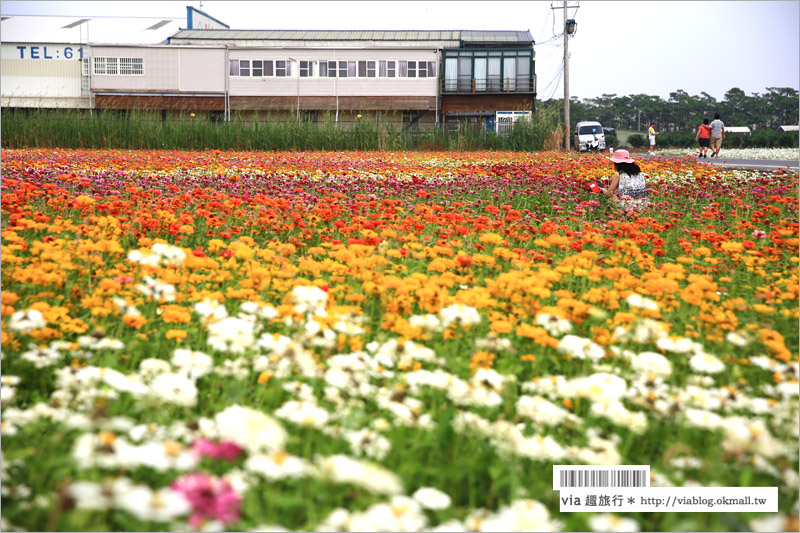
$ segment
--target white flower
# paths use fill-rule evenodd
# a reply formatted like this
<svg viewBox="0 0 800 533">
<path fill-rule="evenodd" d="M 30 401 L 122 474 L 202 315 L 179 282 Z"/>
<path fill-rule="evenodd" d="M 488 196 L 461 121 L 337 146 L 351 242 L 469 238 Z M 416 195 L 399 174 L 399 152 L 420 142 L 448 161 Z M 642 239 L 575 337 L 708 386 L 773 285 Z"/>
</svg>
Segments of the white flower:
<svg viewBox="0 0 800 533">
<path fill-rule="evenodd" d="M 656 341 L 657 347 L 662 350 L 675 353 L 689 353 L 696 350 L 697 347 L 695 342 L 688 338 L 682 337 L 662 337 Z"/>
<path fill-rule="evenodd" d="M 281 449 L 267 454 L 255 454 L 250 456 L 246 461 L 244 467 L 247 470 L 258 474 L 271 481 L 287 478 L 300 478 L 310 474 L 312 470 L 310 464 L 305 459 L 290 455 Z"/>
<path fill-rule="evenodd" d="M 294 310 L 298 313 L 324 316 L 325 310 L 327 304 L 328 296 L 327 292 L 316 286 L 298 286 L 293 289 L 292 294 L 292 301 L 294 304 Z"/>
<path fill-rule="evenodd" d="M 749 344 L 751 338 L 746 334 L 738 332 L 732 331 L 726 334 L 725 340 L 730 343 L 738 347 L 743 347 Z"/>
<path fill-rule="evenodd" d="M 254 332 L 254 324 L 250 321 L 235 317 L 227 317 L 218 321 L 208 324 L 208 342 L 211 347 L 219 351 L 234 353 L 243 353 L 254 345 L 255 341 Z"/>
<path fill-rule="evenodd" d="M 174 351 L 171 360 L 172 365 L 180 372 L 195 380 L 207 374 L 213 370 L 214 362 L 210 356 L 202 352 L 179 348 Z"/>
<path fill-rule="evenodd" d="M 702 352 L 692 356 L 689 362 L 690 367 L 695 371 L 710 374 L 715 374 L 721 372 L 725 369 L 725 364 L 715 356 Z"/>
<path fill-rule="evenodd" d="M 517 412 L 519 416 L 527 417 L 539 424 L 551 426 L 560 424 L 566 420 L 574 421 L 578 418 L 568 411 L 552 403 L 540 396 L 529 396 L 523 395 L 518 398 L 516 405 Z"/>
<path fill-rule="evenodd" d="M 594 515 L 589 518 L 589 524 L 592 531 L 601 532 L 635 533 L 640 531 L 639 524 L 633 519 L 605 513 L 607 514 L 602 514 Z"/>
<path fill-rule="evenodd" d="M 159 375 L 171 372 L 172 368 L 168 362 L 162 359 L 150 358 L 146 358 L 141 361 L 139 365 L 139 374 L 144 380 L 148 381 Z"/>
<path fill-rule="evenodd" d="M 789 450 L 786 445 L 772 436 L 763 420 L 759 419 L 749 419 L 741 417 L 728 417 L 722 427 L 726 433 L 722 445 L 726 450 L 743 451 L 764 456 L 770 460 L 785 453 Z"/>
<path fill-rule="evenodd" d="M 119 507 L 143 521 L 165 522 L 189 513 L 191 509 L 191 505 L 181 493 L 168 488 L 155 490 L 143 485 L 139 485 L 118 496 Z"/>
<path fill-rule="evenodd" d="M 391 447 L 391 442 L 379 433 L 368 428 L 363 428 L 356 431 L 348 431 L 345 436 L 354 454 L 359 455 L 365 455 L 381 461 L 387 454 Z"/>
<path fill-rule="evenodd" d="M 442 328 L 447 328 L 450 324 L 458 322 L 462 326 L 479 324 L 481 321 L 481 316 L 478 310 L 469 306 L 461 304 L 454 304 L 440 310 L 439 315 L 442 324 Z"/>
<path fill-rule="evenodd" d="M 283 427 L 271 417 L 260 411 L 238 405 L 233 405 L 214 416 L 219 434 L 241 446 L 251 453 L 263 451 L 283 450 L 287 434 Z"/>
<path fill-rule="evenodd" d="M 248 301 L 244 301 L 240 307 L 240 312 L 254 315 L 264 320 L 272 320 L 278 316 L 278 312 L 276 308 L 269 304 L 263 303 L 259 303 Z"/>
<path fill-rule="evenodd" d="M 433 533 L 460 533 L 468 531 L 464 525 L 460 520 L 452 519 L 441 523 L 435 527 L 430 530 Z"/>
<path fill-rule="evenodd" d="M 406 532 L 425 531 L 427 524 L 427 518 L 416 501 L 405 496 L 394 496 L 389 503 L 377 503 L 362 512 L 355 513 L 350 517 L 349 526 L 350 531 L 387 531 Z"/>
<path fill-rule="evenodd" d="M 155 254 L 148 250 L 147 253 L 143 253 L 141 250 L 133 250 L 128 253 L 127 258 L 130 261 L 142 264 L 143 265 L 156 267 L 160 265 L 161 259 L 157 254 Z"/>
<path fill-rule="evenodd" d="M 627 388 L 627 384 L 625 380 L 615 375 L 606 373 L 596 373 L 589 376 L 576 378 L 570 381 L 570 386 L 577 396 L 589 398 L 593 402 L 608 404 L 613 403 L 621 399 L 625 395 Z"/>
<path fill-rule="evenodd" d="M 20 355 L 22 360 L 30 362 L 37 368 L 43 368 L 55 365 L 62 360 L 63 356 L 60 351 L 49 348 L 41 348 L 33 344 L 28 347 L 32 348 Z"/>
<path fill-rule="evenodd" d="M 170 373 L 165 373 L 157 376 L 151 384 L 151 390 L 155 396 L 165 401 L 186 407 L 191 407 L 196 404 L 198 392 L 194 381 L 183 375 Z"/>
<path fill-rule="evenodd" d="M 116 479 L 104 481 L 103 483 L 97 483 L 85 481 L 77 481 L 70 484 L 67 489 L 68 493 L 75 501 L 76 507 L 82 509 L 89 509 L 102 511 L 113 509 L 116 504 L 116 499 L 130 491 L 133 486 L 131 482 L 128 478 L 122 477 Z"/>
<path fill-rule="evenodd" d="M 146 283 L 136 285 L 135 287 L 137 291 L 150 297 L 155 301 L 176 301 L 176 290 L 173 284 L 164 283 L 149 276 L 145 276 L 142 280 Z"/>
<path fill-rule="evenodd" d="M 40 311 L 32 309 L 21 311 L 17 311 L 12 314 L 8 322 L 8 328 L 12 331 L 23 333 L 43 328 L 47 325 L 47 322 Z"/>
<path fill-rule="evenodd" d="M 166 243 L 156 242 L 151 246 L 151 250 L 162 259 L 162 264 L 167 265 L 182 266 L 186 256 L 185 252 L 180 248 Z"/>
<path fill-rule="evenodd" d="M 371 492 L 387 495 L 400 495 L 403 491 L 402 482 L 397 475 L 376 464 L 367 461 L 355 459 L 348 456 L 339 454 L 327 457 L 318 457 L 316 461 L 320 474 L 323 478 L 336 483 L 351 483 L 362 487 Z"/>
<path fill-rule="evenodd" d="M 643 297 L 637 293 L 633 293 L 626 298 L 626 303 L 631 307 L 644 309 L 649 310 L 657 311 L 659 308 L 658 303 L 650 299 Z"/>
<path fill-rule="evenodd" d="M 412 315 L 408 320 L 410 327 L 418 327 L 425 331 L 429 331 L 433 332 L 442 330 L 442 323 L 436 315 L 430 314 L 423 315 Z"/>
<path fill-rule="evenodd" d="M 551 521 L 547 508 L 541 503 L 535 500 L 522 499 L 513 501 L 510 505 L 504 506 L 484 520 L 481 526 L 481 531 L 488 532 L 498 532 L 502 531 L 515 532 L 522 532 L 535 531 L 539 532 L 552 531 L 557 529 Z"/>
<path fill-rule="evenodd" d="M 433 510 L 441 510 L 449 508 L 451 504 L 451 498 L 443 492 L 437 489 L 430 487 L 421 487 L 414 492 L 412 496 L 422 507 Z"/>
<path fill-rule="evenodd" d="M 213 322 L 228 317 L 228 312 L 224 305 L 224 303 L 217 300 L 213 300 L 206 298 L 201 302 L 195 303 L 194 310 L 203 318 Z"/>
<path fill-rule="evenodd" d="M 275 416 L 282 418 L 291 422 L 302 426 L 320 428 L 326 424 L 331 414 L 325 409 L 317 405 L 315 401 L 305 401 L 289 400 L 282 405 L 279 409 L 275 411 Z"/>
<path fill-rule="evenodd" d="M 572 325 L 569 320 L 551 315 L 547 313 L 538 313 L 535 319 L 536 323 L 544 327 L 544 328 L 551 336 L 560 336 L 569 333 L 572 329 Z"/>
<path fill-rule="evenodd" d="M 709 411 L 698 409 L 686 409 L 684 413 L 687 421 L 688 425 L 705 429 L 713 430 L 723 426 L 724 419 L 715 413 Z"/>
<path fill-rule="evenodd" d="M 580 359 L 585 359 L 598 360 L 603 358 L 605 354 L 604 348 L 588 339 L 573 335 L 566 335 L 560 341 L 557 347 L 558 351 L 569 354 L 573 357 Z"/>
<path fill-rule="evenodd" d="M 672 372 L 672 364 L 668 359 L 660 354 L 653 352 L 642 352 L 632 358 L 631 363 L 632 369 L 640 373 L 649 374 L 653 374 L 657 376 L 666 377 L 670 376 Z"/>
</svg>

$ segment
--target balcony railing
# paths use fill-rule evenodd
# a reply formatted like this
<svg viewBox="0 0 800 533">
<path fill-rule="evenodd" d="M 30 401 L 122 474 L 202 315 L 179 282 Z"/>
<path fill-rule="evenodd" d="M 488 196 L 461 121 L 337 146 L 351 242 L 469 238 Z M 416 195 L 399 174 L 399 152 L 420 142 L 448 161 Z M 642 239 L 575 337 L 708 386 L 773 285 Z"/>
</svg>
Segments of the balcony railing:
<svg viewBox="0 0 800 533">
<path fill-rule="evenodd" d="M 490 78 L 482 79 L 470 78 L 444 79 L 440 80 L 441 94 L 486 94 L 509 93 L 535 93 L 535 78 L 523 77 L 525 78 Z"/>
</svg>

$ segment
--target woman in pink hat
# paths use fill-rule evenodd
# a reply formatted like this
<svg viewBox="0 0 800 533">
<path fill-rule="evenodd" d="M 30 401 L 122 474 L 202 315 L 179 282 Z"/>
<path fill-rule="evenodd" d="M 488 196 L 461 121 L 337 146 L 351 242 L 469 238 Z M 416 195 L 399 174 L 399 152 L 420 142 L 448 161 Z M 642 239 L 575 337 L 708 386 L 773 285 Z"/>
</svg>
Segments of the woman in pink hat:
<svg viewBox="0 0 800 533">
<path fill-rule="evenodd" d="M 623 149 L 618 149 L 610 159 L 615 165 L 616 171 L 608 188 L 601 188 L 602 192 L 608 197 L 613 199 L 623 209 L 635 208 L 640 210 L 648 205 L 645 176 L 628 151 Z"/>
</svg>

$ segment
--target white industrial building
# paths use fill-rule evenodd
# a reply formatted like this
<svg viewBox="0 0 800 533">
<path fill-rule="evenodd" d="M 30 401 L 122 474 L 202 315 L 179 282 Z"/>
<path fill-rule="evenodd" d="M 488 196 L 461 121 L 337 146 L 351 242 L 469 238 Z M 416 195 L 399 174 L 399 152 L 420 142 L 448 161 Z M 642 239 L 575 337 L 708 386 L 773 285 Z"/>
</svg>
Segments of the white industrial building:
<svg viewBox="0 0 800 533">
<path fill-rule="evenodd" d="M 324 116 L 344 122 L 390 116 L 410 127 L 442 121 L 449 123 L 466 122 L 493 129 L 497 111 L 532 112 L 536 93 L 533 42 L 530 32 L 504 31 L 332 31 L 234 30 L 203 12 L 187 6 L 187 19 L 2 16 L 2 68 L 0 82 L 3 108 L 147 109 L 160 111 L 163 118 L 174 112 L 192 112 L 222 121 L 233 113 L 286 120 L 318 121 Z"/>
</svg>

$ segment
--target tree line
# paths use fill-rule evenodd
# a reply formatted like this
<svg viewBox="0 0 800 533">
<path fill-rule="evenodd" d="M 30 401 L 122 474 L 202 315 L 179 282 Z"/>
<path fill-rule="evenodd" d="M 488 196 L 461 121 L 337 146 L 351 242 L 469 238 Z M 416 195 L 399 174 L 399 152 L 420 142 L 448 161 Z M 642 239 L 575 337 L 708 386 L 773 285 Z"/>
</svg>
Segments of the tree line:
<svg viewBox="0 0 800 533">
<path fill-rule="evenodd" d="M 704 91 L 698 96 L 691 95 L 682 90 L 673 91 L 665 102 L 661 97 L 642 94 L 623 96 L 609 94 L 582 100 L 576 97 L 570 98 L 570 115 L 571 129 L 578 121 L 597 120 L 604 126 L 629 131 L 646 132 L 651 122 L 656 122 L 658 131 L 668 133 L 694 131 L 704 118 L 713 119 L 715 113 L 719 113 L 726 126 L 733 127 L 747 126 L 753 131 L 761 129 L 775 130 L 782 125 L 797 125 L 800 106 L 798 89 L 769 87 L 764 94 L 754 93 L 749 96 L 739 88 L 733 88 L 725 93 L 723 100 L 718 101 Z M 546 110 L 559 112 L 563 123 L 563 98 L 537 102 L 537 112 Z"/>
</svg>

